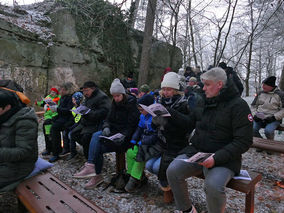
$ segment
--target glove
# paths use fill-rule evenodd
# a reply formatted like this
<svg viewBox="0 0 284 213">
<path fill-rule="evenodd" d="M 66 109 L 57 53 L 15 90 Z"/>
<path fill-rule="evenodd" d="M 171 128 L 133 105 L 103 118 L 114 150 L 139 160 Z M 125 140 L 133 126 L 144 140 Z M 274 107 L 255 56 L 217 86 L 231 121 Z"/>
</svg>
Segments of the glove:
<svg viewBox="0 0 284 213">
<path fill-rule="evenodd" d="M 275 116 L 269 116 L 271 117 L 267 117 L 265 120 L 266 123 L 271 123 L 275 121 L 276 121 L 276 120 Z"/>
<path fill-rule="evenodd" d="M 57 110 L 58 106 L 56 105 L 52 105 L 54 106 L 50 106 L 51 111 L 53 112 L 57 112 Z"/>
<path fill-rule="evenodd" d="M 262 120 L 258 117 L 255 115 L 254 114 L 253 120 L 256 122 L 261 122 Z"/>
<path fill-rule="evenodd" d="M 109 127 L 105 127 L 102 132 L 102 135 L 105 136 L 109 136 L 110 134 L 110 128 Z"/>
<path fill-rule="evenodd" d="M 141 146 L 142 144 L 141 140 L 140 142 L 139 140 L 138 145 Z"/>
<path fill-rule="evenodd" d="M 138 143 L 134 140 L 132 140 L 129 142 L 135 145 Z"/>
</svg>

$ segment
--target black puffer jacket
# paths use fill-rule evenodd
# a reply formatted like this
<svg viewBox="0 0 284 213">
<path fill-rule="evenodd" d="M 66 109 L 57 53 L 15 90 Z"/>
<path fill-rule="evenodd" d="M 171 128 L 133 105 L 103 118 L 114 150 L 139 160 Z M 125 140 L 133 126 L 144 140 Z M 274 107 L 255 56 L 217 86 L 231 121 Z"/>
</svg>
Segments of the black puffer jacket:
<svg viewBox="0 0 284 213">
<path fill-rule="evenodd" d="M 59 106 L 58 106 L 57 110 L 58 114 L 54 119 L 56 122 L 56 120 L 61 122 L 62 120 L 65 124 L 65 127 L 68 127 L 73 125 L 74 121 L 71 111 L 71 110 L 73 106 L 72 99 L 72 95 L 65 95 L 61 97 Z"/>
<path fill-rule="evenodd" d="M 160 103 L 166 107 L 171 115 L 170 117 L 166 118 L 166 123 L 163 130 L 160 131 L 164 139 L 161 137 L 162 142 L 165 138 L 164 145 L 161 146 L 165 148 L 161 154 L 162 154 L 161 164 L 158 176 L 159 180 L 166 180 L 166 170 L 173 159 L 177 156 L 179 152 L 188 145 L 187 137 L 192 130 L 191 125 L 192 123 L 190 119 L 189 113 L 189 109 L 187 101 L 185 97 L 180 95 L 175 95 L 173 98 L 173 103 L 167 104 L 164 98 L 160 99 Z"/>
<path fill-rule="evenodd" d="M 241 166 L 241 154 L 247 151 L 252 143 L 252 119 L 251 112 L 248 105 L 239 95 L 231 80 L 229 80 L 226 86 L 220 92 L 219 96 L 206 100 L 201 120 L 197 121 L 194 135 L 191 140 L 191 145 L 182 151 L 182 153 L 186 153 L 189 157 L 198 151 L 204 152 L 215 153 L 214 159 L 215 161 L 215 166 L 220 166 L 228 168 L 237 173 L 239 173 Z"/>
<path fill-rule="evenodd" d="M 82 116 L 81 119 L 80 123 L 78 128 L 82 128 L 81 134 L 97 132 L 102 125 L 103 121 L 107 116 L 108 112 L 109 112 L 111 103 L 110 100 L 106 94 L 99 89 L 97 87 L 92 94 L 91 97 L 85 99 L 84 103 L 82 104 L 91 109 L 91 111 L 87 114 Z"/>
<path fill-rule="evenodd" d="M 132 135 L 136 129 L 139 121 L 139 115 L 140 115 L 139 111 L 137 107 L 137 102 L 135 97 L 131 95 L 126 95 L 122 101 L 118 103 L 114 101 L 112 102 L 111 109 L 108 115 L 106 120 L 104 121 L 103 128 L 108 127 L 111 131 L 110 135 L 115 135 L 113 134 L 119 133 L 124 134 L 125 138 L 124 142 L 121 148 L 122 150 L 126 150 L 130 145 L 129 141 L 130 141 Z"/>
</svg>

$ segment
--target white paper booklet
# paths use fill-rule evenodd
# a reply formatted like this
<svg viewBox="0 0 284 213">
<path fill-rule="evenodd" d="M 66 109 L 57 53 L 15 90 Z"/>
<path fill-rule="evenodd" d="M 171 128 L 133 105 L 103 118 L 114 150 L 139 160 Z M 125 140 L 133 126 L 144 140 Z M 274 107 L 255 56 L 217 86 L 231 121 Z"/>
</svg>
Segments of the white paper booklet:
<svg viewBox="0 0 284 213">
<path fill-rule="evenodd" d="M 209 153 L 199 152 L 197 153 L 191 157 L 187 159 L 179 159 L 177 160 L 181 160 L 185 162 L 194 163 L 201 163 L 211 156 L 213 155 L 213 153 Z"/>
<path fill-rule="evenodd" d="M 102 136 L 102 135 L 98 137 L 102 138 L 107 139 L 112 141 L 126 137 L 122 134 L 120 133 L 118 133 L 116 134 L 108 137 L 106 136 Z"/>
<path fill-rule="evenodd" d="M 154 103 L 156 104 L 153 104 L 149 106 L 148 106 L 141 104 L 140 105 L 142 108 L 154 117 L 157 116 L 167 117 L 171 116 L 167 109 L 162 105 L 158 103 Z"/>
<path fill-rule="evenodd" d="M 92 110 L 87 107 L 82 105 L 81 105 L 75 109 L 70 110 L 77 114 L 84 115 L 88 114 L 88 113 Z"/>
<path fill-rule="evenodd" d="M 233 179 L 240 179 L 247 180 L 251 180 L 251 178 L 248 172 L 246 171 L 248 170 L 240 170 L 240 174 L 236 176 L 233 177 Z"/>
<path fill-rule="evenodd" d="M 58 105 L 53 101 L 51 100 L 53 99 L 44 99 L 44 102 L 50 106 L 53 106 Z"/>
</svg>

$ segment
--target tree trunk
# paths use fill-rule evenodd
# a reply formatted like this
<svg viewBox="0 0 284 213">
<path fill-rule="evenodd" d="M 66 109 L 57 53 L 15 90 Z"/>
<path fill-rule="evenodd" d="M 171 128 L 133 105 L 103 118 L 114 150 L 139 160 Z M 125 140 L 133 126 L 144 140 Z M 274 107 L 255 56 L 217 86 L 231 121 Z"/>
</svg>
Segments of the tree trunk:
<svg viewBox="0 0 284 213">
<path fill-rule="evenodd" d="M 146 23 L 145 21 L 144 35 L 140 63 L 139 72 L 138 83 L 139 87 L 143 84 L 147 83 L 148 78 L 149 62 L 149 57 L 152 43 L 153 25 L 154 27 L 155 13 L 157 4 L 157 0 L 149 0 L 148 3 L 147 8 Z"/>
<path fill-rule="evenodd" d="M 282 90 L 284 90 L 284 63 L 283 65 L 281 75 L 279 84 L 279 88 Z"/>
</svg>

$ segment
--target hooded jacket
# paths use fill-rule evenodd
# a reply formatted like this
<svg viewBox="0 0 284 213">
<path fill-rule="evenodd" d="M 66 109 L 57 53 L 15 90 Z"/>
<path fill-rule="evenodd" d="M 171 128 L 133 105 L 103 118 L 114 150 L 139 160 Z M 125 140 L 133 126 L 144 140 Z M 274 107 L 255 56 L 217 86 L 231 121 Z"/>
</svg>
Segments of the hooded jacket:
<svg viewBox="0 0 284 213">
<path fill-rule="evenodd" d="M 0 191 L 9 191 L 13 189 L 19 182 L 31 173 L 34 168 L 35 163 L 38 157 L 37 135 L 38 127 L 37 117 L 36 116 L 33 109 L 28 107 L 24 107 L 14 114 L 8 120 L 1 124 L 0 129 Z"/>
<path fill-rule="evenodd" d="M 252 117 L 248 104 L 240 97 L 238 91 L 231 80 L 228 80 L 226 87 L 222 88 L 219 95 L 210 99 L 206 99 L 201 118 L 196 122 L 195 133 L 190 141 L 190 145 L 184 149 L 181 153 L 186 153 L 189 157 L 193 155 L 197 152 L 203 152 L 214 153 L 215 166 L 227 167 L 237 174 L 240 170 L 241 166 L 241 155 L 248 150 L 252 143 L 253 142 Z"/>
</svg>

